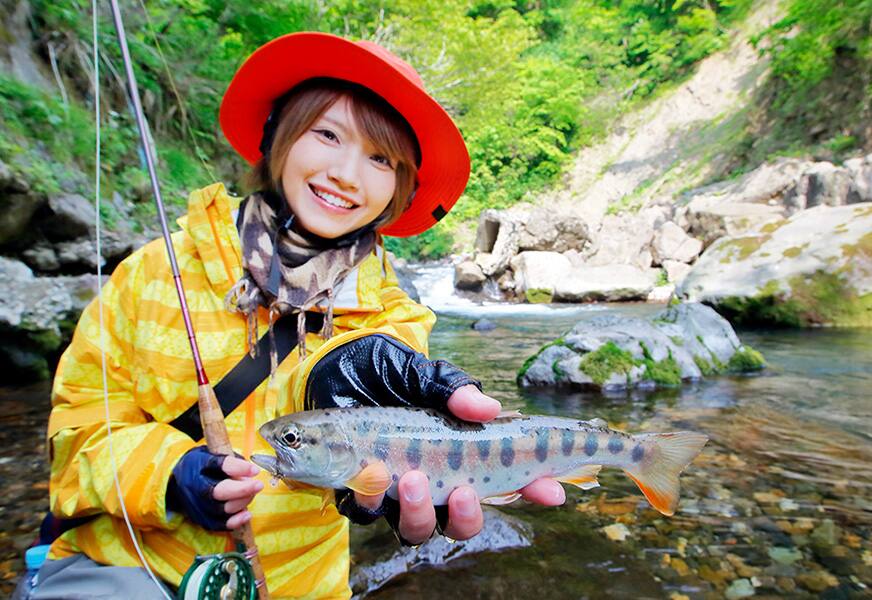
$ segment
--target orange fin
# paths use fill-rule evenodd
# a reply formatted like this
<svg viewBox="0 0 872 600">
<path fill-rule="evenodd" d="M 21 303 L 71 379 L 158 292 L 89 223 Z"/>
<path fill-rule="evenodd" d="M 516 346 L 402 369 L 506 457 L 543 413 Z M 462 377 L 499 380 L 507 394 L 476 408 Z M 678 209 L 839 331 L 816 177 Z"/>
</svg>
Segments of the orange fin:
<svg viewBox="0 0 872 600">
<path fill-rule="evenodd" d="M 584 490 L 592 489 L 600 485 L 597 479 L 597 476 L 602 467 L 601 465 L 585 465 L 573 471 L 555 478 L 558 481 L 574 485 Z"/>
<path fill-rule="evenodd" d="M 322 517 L 325 514 L 329 505 L 335 503 L 335 495 L 334 490 L 330 489 L 326 490 L 323 490 L 322 497 L 322 503 L 320 509 L 320 513 Z"/>
<path fill-rule="evenodd" d="M 521 493 L 517 491 L 506 494 L 488 497 L 481 500 L 481 504 L 494 505 L 498 506 L 512 503 L 521 497 Z"/>
<path fill-rule="evenodd" d="M 384 463 L 379 461 L 368 465 L 357 474 L 345 483 L 348 488 L 365 495 L 377 495 L 385 492 L 390 486 L 392 482 L 391 475 Z"/>
<path fill-rule="evenodd" d="M 693 432 L 676 432 L 674 433 L 650 434 L 635 436 L 639 441 L 653 442 L 651 459 L 625 469 L 626 473 L 637 485 L 653 508 L 665 515 L 670 516 L 674 514 L 679 502 L 679 474 L 700 452 L 708 439 L 705 435 Z"/>
</svg>

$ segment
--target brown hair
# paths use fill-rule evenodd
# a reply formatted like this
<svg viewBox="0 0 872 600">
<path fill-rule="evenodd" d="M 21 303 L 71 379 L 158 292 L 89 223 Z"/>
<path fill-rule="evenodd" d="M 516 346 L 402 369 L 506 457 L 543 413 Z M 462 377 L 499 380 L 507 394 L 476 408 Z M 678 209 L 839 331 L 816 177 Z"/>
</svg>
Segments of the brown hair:
<svg viewBox="0 0 872 600">
<path fill-rule="evenodd" d="M 264 141 L 269 149 L 253 167 L 245 182 L 256 190 L 281 189 L 281 175 L 286 157 L 293 144 L 328 109 L 341 98 L 349 98 L 353 119 L 378 152 L 390 159 L 395 168 L 396 182 L 394 194 L 384 212 L 375 220 L 379 229 L 396 221 L 409 205 L 415 188 L 417 167 L 420 162 L 420 149 L 414 132 L 402 115 L 382 98 L 367 88 L 350 82 L 327 78 L 318 78 L 305 81 L 277 100 L 270 119 L 276 118 L 276 125 L 266 124 L 264 135 L 273 137 Z"/>
</svg>

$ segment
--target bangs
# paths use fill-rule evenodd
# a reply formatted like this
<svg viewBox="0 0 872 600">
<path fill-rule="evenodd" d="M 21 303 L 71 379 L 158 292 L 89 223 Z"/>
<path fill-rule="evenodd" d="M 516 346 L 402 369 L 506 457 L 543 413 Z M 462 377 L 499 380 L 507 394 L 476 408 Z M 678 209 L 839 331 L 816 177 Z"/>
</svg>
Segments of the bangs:
<svg viewBox="0 0 872 600">
<path fill-rule="evenodd" d="M 357 125 L 363 133 L 370 141 L 378 152 L 383 154 L 395 163 L 405 158 L 413 158 L 415 167 L 420 166 L 421 154 L 417 139 L 411 127 L 403 117 L 390 104 L 363 87 L 362 91 L 345 95 L 350 102 L 352 115 Z"/>
</svg>

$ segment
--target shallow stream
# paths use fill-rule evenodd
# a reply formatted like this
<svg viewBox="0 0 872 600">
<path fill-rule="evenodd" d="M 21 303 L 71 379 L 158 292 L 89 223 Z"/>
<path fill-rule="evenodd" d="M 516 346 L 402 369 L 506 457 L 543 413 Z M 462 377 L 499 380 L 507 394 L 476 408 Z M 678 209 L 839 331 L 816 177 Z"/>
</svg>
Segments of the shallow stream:
<svg viewBox="0 0 872 600">
<path fill-rule="evenodd" d="M 771 366 L 759 376 L 718 378 L 651 393 L 606 395 L 558 390 L 527 392 L 515 386 L 515 373 L 527 357 L 581 319 L 606 311 L 643 316 L 660 309 L 645 305 L 595 305 L 552 308 L 541 306 L 475 306 L 459 301 L 451 306 L 437 306 L 441 317 L 431 339 L 431 355 L 458 363 L 483 381 L 484 389 L 510 407 L 531 413 L 606 419 L 612 426 L 632 432 L 690 429 L 706 432 L 712 440 L 682 478 L 682 502 L 676 516 L 666 519 L 649 508 L 632 482 L 615 470 L 602 472 L 601 488 L 584 493 L 571 488 L 563 508 L 545 508 L 517 503 L 501 511 L 526 523 L 534 542 L 527 547 L 464 555 L 437 568 L 425 565 L 391 580 L 373 598 L 583 598 L 686 598 L 799 597 L 856 598 L 872 596 L 872 483 L 872 336 L 862 331 L 739 331 L 741 339 L 762 351 Z M 43 453 L 43 438 L 48 410 L 48 386 L 0 390 L 0 572 L 0 596 L 8 593 L 21 569 L 21 552 L 32 540 L 47 501 L 47 467 Z M 469 325 L 483 316 L 495 321 L 496 329 L 482 334 Z M 372 558 L 372 549 L 356 549 L 358 565 Z M 385 535 L 383 547 L 396 548 L 396 543 Z"/>
</svg>

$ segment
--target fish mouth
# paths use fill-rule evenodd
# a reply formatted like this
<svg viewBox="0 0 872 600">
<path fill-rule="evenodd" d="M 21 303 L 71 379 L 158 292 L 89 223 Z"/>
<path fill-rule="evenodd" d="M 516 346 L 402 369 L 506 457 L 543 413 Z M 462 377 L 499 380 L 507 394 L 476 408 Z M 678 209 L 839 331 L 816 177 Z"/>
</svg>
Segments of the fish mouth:
<svg viewBox="0 0 872 600">
<path fill-rule="evenodd" d="M 274 476 L 280 476 L 279 467 L 279 462 L 276 456 L 260 454 L 253 454 L 251 457 L 251 462 Z"/>
</svg>

